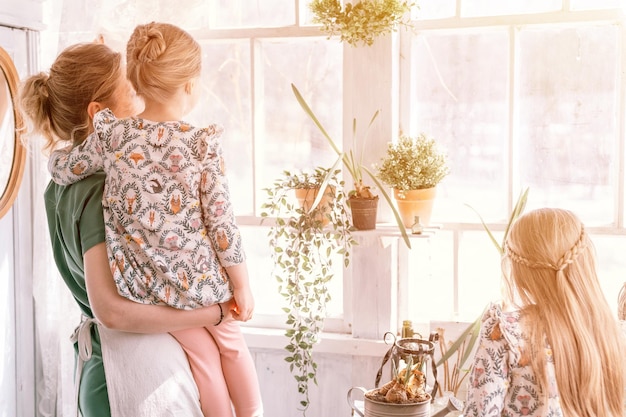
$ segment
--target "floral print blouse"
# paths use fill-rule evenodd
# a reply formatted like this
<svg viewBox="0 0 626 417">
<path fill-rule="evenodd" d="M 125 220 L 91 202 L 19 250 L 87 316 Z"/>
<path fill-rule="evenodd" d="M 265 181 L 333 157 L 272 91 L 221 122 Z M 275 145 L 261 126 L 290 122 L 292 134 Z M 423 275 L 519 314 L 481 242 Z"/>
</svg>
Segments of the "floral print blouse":
<svg viewBox="0 0 626 417">
<path fill-rule="evenodd" d="M 239 230 L 236 226 L 224 169 L 220 139 L 223 130 L 218 124 L 199 129 L 184 122 L 153 122 L 139 118 L 118 119 L 107 109 L 96 114 L 94 120 L 95 134 L 90 135 L 82 144 L 69 151 L 54 151 L 48 164 L 53 180 L 62 185 L 76 182 L 99 170 L 104 170 L 106 175 L 103 203 L 107 249 L 111 268 L 119 293 L 129 299 L 146 304 L 166 304 L 176 308 L 189 309 L 225 301 L 233 297 L 225 267 L 241 264 L 245 259 Z"/>
<path fill-rule="evenodd" d="M 474 360 L 474 365 L 470 375 L 467 397 L 463 417 L 516 417 L 520 416 L 543 417 L 563 417 L 555 376 L 554 365 L 551 348 L 546 344 L 544 350 L 547 361 L 548 393 L 546 402 L 540 394 L 536 379 L 530 366 L 529 354 L 520 324 L 520 312 L 504 312 L 498 304 L 491 304 L 483 317 L 479 342 Z"/>
</svg>

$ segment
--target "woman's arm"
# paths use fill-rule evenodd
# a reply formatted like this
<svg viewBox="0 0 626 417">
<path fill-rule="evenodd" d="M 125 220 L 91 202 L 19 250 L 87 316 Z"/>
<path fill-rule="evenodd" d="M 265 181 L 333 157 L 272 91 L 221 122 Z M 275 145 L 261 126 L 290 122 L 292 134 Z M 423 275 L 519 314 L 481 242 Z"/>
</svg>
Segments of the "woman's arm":
<svg viewBox="0 0 626 417">
<path fill-rule="evenodd" d="M 122 297 L 117 291 L 108 263 L 105 242 L 94 246 L 85 252 L 84 257 L 86 287 L 91 307 L 95 316 L 105 327 L 117 330 L 139 333 L 162 333 L 190 328 L 212 326 L 220 321 L 220 309 L 218 305 L 192 310 L 180 310 L 168 306 L 140 304 Z M 225 320 L 231 317 L 231 309 L 230 302 L 221 305 Z"/>
</svg>

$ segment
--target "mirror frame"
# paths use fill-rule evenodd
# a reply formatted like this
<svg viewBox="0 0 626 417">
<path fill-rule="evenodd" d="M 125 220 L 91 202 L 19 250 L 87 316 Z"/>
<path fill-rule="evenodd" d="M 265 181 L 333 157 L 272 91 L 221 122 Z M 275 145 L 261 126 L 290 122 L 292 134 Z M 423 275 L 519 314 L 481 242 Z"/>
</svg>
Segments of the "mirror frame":
<svg viewBox="0 0 626 417">
<path fill-rule="evenodd" d="M 16 107 L 15 102 L 19 80 L 19 76 L 12 60 L 8 53 L 0 46 L 0 69 L 6 78 L 10 93 L 14 120 L 14 149 L 12 157 L 12 164 L 5 190 L 0 190 L 1 194 L 0 199 L 0 219 L 6 214 L 12 206 L 17 196 L 23 175 L 26 162 L 26 151 L 20 139 L 20 133 L 23 128 L 23 121 Z"/>
</svg>

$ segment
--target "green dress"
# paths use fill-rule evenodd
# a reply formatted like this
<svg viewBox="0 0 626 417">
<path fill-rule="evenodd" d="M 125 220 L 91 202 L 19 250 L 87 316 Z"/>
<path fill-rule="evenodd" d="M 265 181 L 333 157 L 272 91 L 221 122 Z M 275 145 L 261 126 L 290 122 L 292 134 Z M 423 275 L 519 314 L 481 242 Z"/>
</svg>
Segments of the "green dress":
<svg viewBox="0 0 626 417">
<path fill-rule="evenodd" d="M 93 318 L 86 290 L 83 260 L 83 254 L 89 249 L 105 240 L 102 206 L 102 198 L 105 175 L 99 172 L 71 186 L 60 186 L 51 181 L 45 192 L 45 203 L 51 240 L 55 262 L 62 277 L 84 315 Z M 102 358 L 100 339 L 96 326 L 91 326 L 92 358 L 84 363 L 81 377 L 79 397 L 79 409 L 84 417 L 107 417 L 111 416 Z M 74 347 L 77 353 L 76 343 Z"/>
</svg>

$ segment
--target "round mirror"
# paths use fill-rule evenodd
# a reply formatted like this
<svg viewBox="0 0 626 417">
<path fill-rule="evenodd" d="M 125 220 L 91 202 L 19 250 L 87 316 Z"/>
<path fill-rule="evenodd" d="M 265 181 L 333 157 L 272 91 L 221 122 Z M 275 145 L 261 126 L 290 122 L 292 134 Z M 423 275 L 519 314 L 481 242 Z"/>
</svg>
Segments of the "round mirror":
<svg viewBox="0 0 626 417">
<path fill-rule="evenodd" d="M 18 136 L 22 128 L 22 119 L 13 104 L 13 99 L 17 93 L 18 77 L 17 71 L 11 58 L 5 50 L 0 47 L 0 151 L 2 156 L 0 160 L 0 218 L 4 216 L 12 205 L 17 195 L 24 169 L 26 152 Z"/>
</svg>

